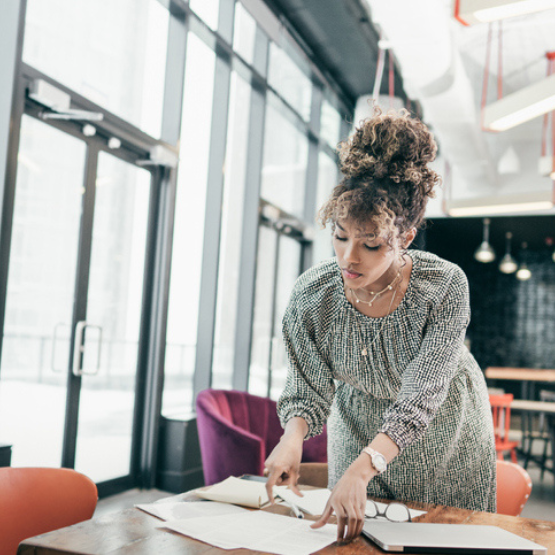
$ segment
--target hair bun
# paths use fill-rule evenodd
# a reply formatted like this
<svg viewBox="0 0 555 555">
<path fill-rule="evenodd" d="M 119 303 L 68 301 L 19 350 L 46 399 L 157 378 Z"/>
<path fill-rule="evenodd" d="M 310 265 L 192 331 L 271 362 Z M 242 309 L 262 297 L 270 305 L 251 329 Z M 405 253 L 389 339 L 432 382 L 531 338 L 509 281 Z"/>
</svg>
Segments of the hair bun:
<svg viewBox="0 0 555 555">
<path fill-rule="evenodd" d="M 418 188 L 425 196 L 433 196 L 432 192 L 435 184 L 439 181 L 439 176 L 426 165 L 435 159 L 437 148 L 433 135 L 421 121 L 410 117 L 408 111 L 382 113 L 379 108 L 375 108 L 373 116 L 361 121 L 359 125 L 348 139 L 339 144 L 340 168 L 345 177 L 362 179 L 387 178 L 396 183 L 410 183 Z"/>
</svg>

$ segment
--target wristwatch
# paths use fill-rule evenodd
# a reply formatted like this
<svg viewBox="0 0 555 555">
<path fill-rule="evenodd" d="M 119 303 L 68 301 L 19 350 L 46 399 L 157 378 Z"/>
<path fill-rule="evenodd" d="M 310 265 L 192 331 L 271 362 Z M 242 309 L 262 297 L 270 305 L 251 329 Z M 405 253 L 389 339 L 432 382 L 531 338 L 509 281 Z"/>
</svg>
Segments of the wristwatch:
<svg viewBox="0 0 555 555">
<path fill-rule="evenodd" d="M 372 465 L 377 472 L 378 475 L 381 474 L 387 470 L 387 462 L 385 457 L 380 453 L 369 447 L 363 448 L 363 452 L 370 456 Z"/>
</svg>

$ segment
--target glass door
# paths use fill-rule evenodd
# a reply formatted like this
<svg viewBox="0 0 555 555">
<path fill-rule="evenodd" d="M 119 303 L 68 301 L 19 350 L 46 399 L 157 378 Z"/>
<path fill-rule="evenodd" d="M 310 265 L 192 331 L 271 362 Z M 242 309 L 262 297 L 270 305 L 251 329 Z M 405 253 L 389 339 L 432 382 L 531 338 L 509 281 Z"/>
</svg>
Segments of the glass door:
<svg viewBox="0 0 555 555">
<path fill-rule="evenodd" d="M 60 466 L 63 440 L 73 308 L 75 299 L 75 284 L 87 150 L 85 142 L 24 114 L 22 121 L 11 243 L 0 376 L 0 443 L 12 444 L 12 466 Z"/>
<path fill-rule="evenodd" d="M 72 373 L 81 377 L 81 389 L 79 406 L 75 468 L 98 482 L 129 475 L 132 450 L 136 376 L 138 358 L 150 195 L 151 173 L 146 170 L 130 164 L 105 152 L 100 152 L 98 158 L 91 251 L 86 310 L 86 318 L 77 322 L 75 330 L 75 346 Z M 79 361 L 79 351 L 84 354 Z"/>
<path fill-rule="evenodd" d="M 136 378 L 139 366 L 139 352 L 152 184 L 152 172 L 133 164 L 137 156 L 121 148 L 114 154 L 110 153 L 101 138 L 84 139 L 68 124 L 50 125 L 25 114 L 22 122 L 14 207 L 0 376 L 0 443 L 12 444 L 12 465 L 17 466 L 59 466 L 74 467 L 98 483 L 131 476 L 135 445 L 136 401 Z"/>
</svg>

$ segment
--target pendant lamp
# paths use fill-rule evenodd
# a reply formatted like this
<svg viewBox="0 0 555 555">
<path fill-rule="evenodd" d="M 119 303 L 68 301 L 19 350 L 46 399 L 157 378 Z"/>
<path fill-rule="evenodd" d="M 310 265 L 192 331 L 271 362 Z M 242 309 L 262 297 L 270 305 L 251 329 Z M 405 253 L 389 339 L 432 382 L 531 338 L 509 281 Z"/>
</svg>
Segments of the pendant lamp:
<svg viewBox="0 0 555 555">
<path fill-rule="evenodd" d="M 547 237 L 545 240 L 545 242 L 546 246 L 550 249 L 552 249 L 555 243 L 554 239 L 551 237 Z M 554 263 L 555 261 L 555 250 L 553 250 L 551 257 L 553 261 Z"/>
<path fill-rule="evenodd" d="M 489 243 L 489 231 L 490 219 L 486 217 L 483 221 L 484 227 L 483 236 L 483 240 L 481 244 L 475 252 L 473 257 L 478 261 L 484 263 L 488 263 L 494 261 L 496 256 L 495 252 L 492 247 Z"/>
<path fill-rule="evenodd" d="M 520 265 L 517 271 L 516 276 L 520 281 L 525 281 L 529 280 L 532 276 L 531 272 L 524 261 L 524 254 L 527 248 L 527 243 L 522 243 L 522 248 L 521 257 L 523 260 Z"/>
<path fill-rule="evenodd" d="M 518 265 L 516 261 L 512 256 L 510 252 L 511 250 L 511 245 L 512 233 L 507 231 L 506 236 L 506 252 L 500 263 L 499 268 L 500 271 L 505 274 L 511 274 L 517 271 Z"/>
</svg>

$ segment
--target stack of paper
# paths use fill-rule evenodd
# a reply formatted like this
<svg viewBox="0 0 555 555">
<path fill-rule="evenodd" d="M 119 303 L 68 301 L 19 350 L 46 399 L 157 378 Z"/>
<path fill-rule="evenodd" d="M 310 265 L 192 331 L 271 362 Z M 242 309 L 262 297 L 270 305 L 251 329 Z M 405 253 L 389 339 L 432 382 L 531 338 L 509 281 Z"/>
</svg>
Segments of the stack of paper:
<svg viewBox="0 0 555 555">
<path fill-rule="evenodd" d="M 234 477 L 230 477 L 225 480 L 205 490 L 199 490 L 196 492 L 199 497 L 209 500 L 235 504 L 253 508 L 259 508 L 266 504 L 269 500 L 264 483 L 260 482 L 244 480 Z"/>
<path fill-rule="evenodd" d="M 236 514 L 242 512 L 247 512 L 247 510 L 227 503 L 209 502 L 199 501 L 201 502 L 190 502 L 178 501 L 171 503 L 161 503 L 139 504 L 136 507 L 165 521 L 204 517 Z"/>
<path fill-rule="evenodd" d="M 167 522 L 165 527 L 177 532 L 224 549 L 236 549 L 243 548 L 282 555 L 308 555 L 320 550 L 334 542 L 337 536 L 337 526 L 328 524 L 317 530 L 310 529 L 311 521 L 274 514 L 263 511 L 246 511 L 237 514 L 212 517 L 206 517 Z"/>
</svg>

